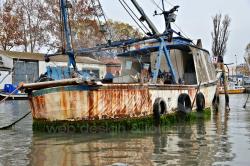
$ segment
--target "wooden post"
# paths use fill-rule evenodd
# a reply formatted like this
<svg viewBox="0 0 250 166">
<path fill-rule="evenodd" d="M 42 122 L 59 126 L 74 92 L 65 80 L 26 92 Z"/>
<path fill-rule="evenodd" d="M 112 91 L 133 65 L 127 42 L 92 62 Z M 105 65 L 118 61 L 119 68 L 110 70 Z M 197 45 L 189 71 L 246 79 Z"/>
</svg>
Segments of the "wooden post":
<svg viewBox="0 0 250 166">
<path fill-rule="evenodd" d="M 229 103 L 229 97 L 228 93 L 227 80 L 228 80 L 225 69 L 224 63 L 221 63 L 220 67 L 221 67 L 224 79 L 223 77 L 223 82 L 225 97 L 225 108 L 226 110 L 230 110 Z"/>
</svg>

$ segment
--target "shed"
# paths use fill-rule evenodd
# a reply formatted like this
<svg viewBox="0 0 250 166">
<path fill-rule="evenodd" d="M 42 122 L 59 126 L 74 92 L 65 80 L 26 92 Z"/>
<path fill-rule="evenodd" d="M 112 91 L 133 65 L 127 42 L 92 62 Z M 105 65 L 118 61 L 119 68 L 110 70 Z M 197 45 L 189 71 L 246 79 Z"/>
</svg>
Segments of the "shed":
<svg viewBox="0 0 250 166">
<path fill-rule="evenodd" d="M 0 89 L 3 89 L 4 88 L 4 84 L 6 84 L 12 82 L 12 79 L 10 75 L 11 71 L 11 68 L 8 67 L 4 65 L 3 60 L 3 59 L 0 55 Z"/>
<path fill-rule="evenodd" d="M 13 67 L 13 72 L 11 75 L 11 79 L 8 79 L 8 83 L 17 84 L 20 82 L 33 82 L 38 79 L 39 75 L 44 74 L 49 67 L 52 71 L 55 69 L 59 69 L 63 70 L 67 68 L 68 60 L 68 56 L 66 55 L 60 55 L 53 57 L 50 58 L 50 62 L 46 63 L 44 59 L 44 54 L 36 53 L 19 52 L 9 51 L 0 51 L 0 56 L 2 60 L 2 64 L 3 66 L 7 66 L 11 70 Z M 104 77 L 106 73 L 106 65 L 103 63 L 97 60 L 96 60 L 89 57 L 78 56 L 80 57 L 76 57 L 77 67 L 79 71 L 91 72 L 96 74 L 99 78 Z"/>
</svg>

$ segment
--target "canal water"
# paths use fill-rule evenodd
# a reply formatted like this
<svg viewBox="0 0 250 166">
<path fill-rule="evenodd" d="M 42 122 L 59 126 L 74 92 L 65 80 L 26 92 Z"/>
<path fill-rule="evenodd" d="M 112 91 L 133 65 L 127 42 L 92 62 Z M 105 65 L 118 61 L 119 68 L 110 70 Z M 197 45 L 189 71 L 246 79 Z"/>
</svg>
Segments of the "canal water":
<svg viewBox="0 0 250 166">
<path fill-rule="evenodd" d="M 57 165 L 71 165 L 75 166 L 80 165 L 102 165 L 142 165 L 146 166 L 151 165 L 238 165 L 250 165 L 250 98 L 245 110 L 243 106 L 248 95 L 244 94 L 240 95 L 230 95 L 230 104 L 231 110 L 228 112 L 223 109 L 224 97 L 220 96 L 221 106 L 218 112 L 213 112 L 210 120 L 199 120 L 191 124 L 178 124 L 171 127 L 162 128 L 161 131 L 152 130 L 115 133 L 90 134 L 82 133 L 38 133 L 32 131 L 32 119 L 30 115 L 16 125 L 13 129 L 0 131 L 0 165 L 36 165 L 40 166 Z M 23 115 L 29 110 L 28 101 L 8 101 L 0 105 L 0 126 L 7 125 Z"/>
</svg>

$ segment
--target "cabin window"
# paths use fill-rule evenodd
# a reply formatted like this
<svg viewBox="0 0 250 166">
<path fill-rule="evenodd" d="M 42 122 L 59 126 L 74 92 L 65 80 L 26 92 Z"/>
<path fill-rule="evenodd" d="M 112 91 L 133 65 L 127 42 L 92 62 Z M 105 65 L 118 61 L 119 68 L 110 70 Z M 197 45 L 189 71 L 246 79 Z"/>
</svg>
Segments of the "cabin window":
<svg viewBox="0 0 250 166">
<path fill-rule="evenodd" d="M 125 69 L 127 70 L 131 70 L 132 66 L 132 61 L 126 61 Z"/>
<path fill-rule="evenodd" d="M 183 78 L 182 78 L 185 84 L 190 84 L 188 85 L 197 84 L 197 80 L 196 76 L 195 67 L 193 56 L 192 54 L 184 54 L 183 59 L 183 69 L 184 71 Z"/>
</svg>

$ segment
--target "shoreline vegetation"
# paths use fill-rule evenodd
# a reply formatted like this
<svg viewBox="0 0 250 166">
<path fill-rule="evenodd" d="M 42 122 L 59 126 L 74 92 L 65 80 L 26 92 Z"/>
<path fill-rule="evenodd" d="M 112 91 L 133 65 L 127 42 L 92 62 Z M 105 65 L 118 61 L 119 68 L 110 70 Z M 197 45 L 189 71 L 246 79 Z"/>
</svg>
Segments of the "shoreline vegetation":
<svg viewBox="0 0 250 166">
<path fill-rule="evenodd" d="M 158 127 L 154 125 L 154 121 L 153 116 L 149 116 L 140 118 L 114 119 L 97 120 L 71 121 L 53 121 L 41 120 L 33 119 L 33 123 L 32 127 L 34 132 L 58 133 L 83 133 L 87 134 L 96 133 L 100 133 L 125 132 L 129 131 L 148 132 L 152 131 L 160 127 L 161 129 L 168 128 L 174 125 L 179 124 L 191 124 L 199 120 L 210 120 L 212 108 L 207 108 L 201 112 L 194 111 L 186 114 L 182 113 L 174 113 L 162 115 L 160 119 L 160 126 Z"/>
</svg>

